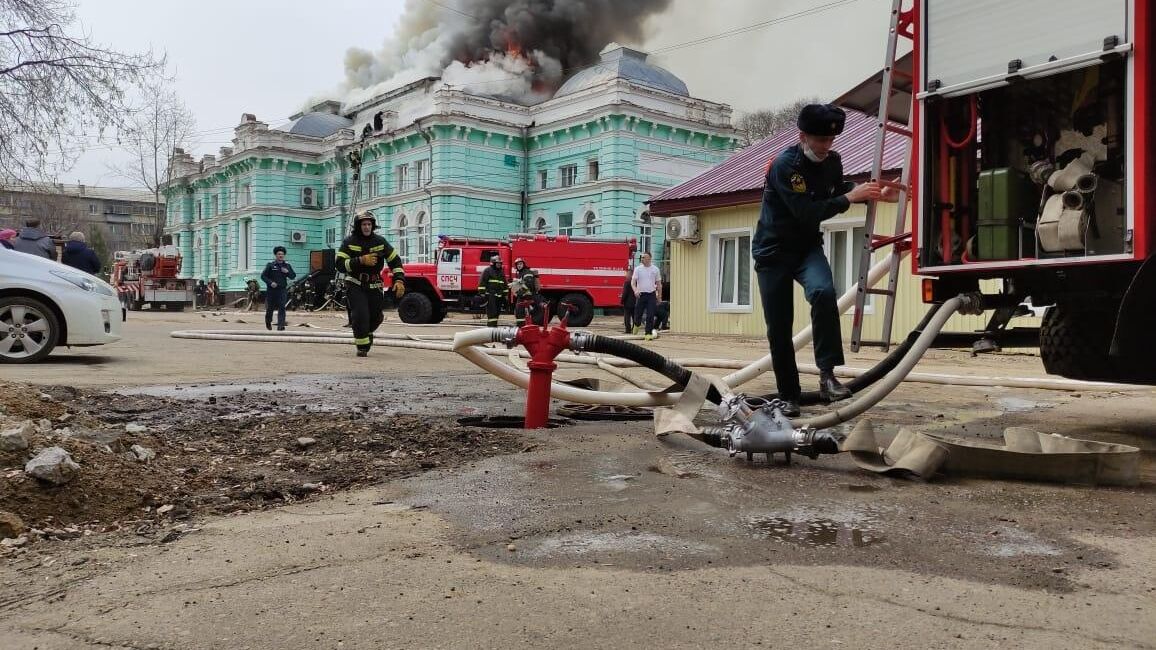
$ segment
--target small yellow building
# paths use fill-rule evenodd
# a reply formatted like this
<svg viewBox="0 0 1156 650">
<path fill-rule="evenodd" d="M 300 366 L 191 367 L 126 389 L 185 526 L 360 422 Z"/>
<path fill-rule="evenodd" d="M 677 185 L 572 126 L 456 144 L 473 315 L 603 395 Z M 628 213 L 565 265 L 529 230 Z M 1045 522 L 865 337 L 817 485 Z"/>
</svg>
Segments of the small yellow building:
<svg viewBox="0 0 1156 650">
<path fill-rule="evenodd" d="M 651 216 L 678 219 L 681 233 L 670 241 L 669 274 L 670 324 L 675 333 L 764 336 L 766 331 L 750 247 L 759 218 L 766 166 L 773 158 L 798 140 L 798 131 L 791 127 L 747 148 L 712 169 L 655 197 L 650 203 Z M 824 249 L 831 265 L 836 288 L 840 296 L 857 281 L 860 248 L 866 215 L 865 205 L 853 205 L 850 210 L 823 223 Z M 865 180 L 870 172 L 876 127 L 874 120 L 858 112 L 848 111 L 845 131 L 834 143 L 843 160 L 845 175 L 851 180 Z M 928 311 L 920 296 L 920 278 L 912 273 L 911 257 L 905 257 L 901 266 L 891 340 L 901 342 Z M 872 295 L 864 316 L 863 340 L 880 340 L 883 327 L 883 296 Z M 954 316 L 944 331 L 961 332 L 982 331 L 988 316 Z M 889 175 L 898 176 L 904 158 L 900 138 L 891 138 L 884 159 Z M 889 235 L 894 231 L 896 204 L 878 205 L 875 232 Z M 796 284 L 794 332 L 810 324 L 810 308 Z M 850 340 L 852 307 L 843 315 L 843 339 Z M 883 259 L 890 249 L 877 250 L 876 259 Z M 1017 320 L 1017 325 L 1038 325 Z"/>
</svg>

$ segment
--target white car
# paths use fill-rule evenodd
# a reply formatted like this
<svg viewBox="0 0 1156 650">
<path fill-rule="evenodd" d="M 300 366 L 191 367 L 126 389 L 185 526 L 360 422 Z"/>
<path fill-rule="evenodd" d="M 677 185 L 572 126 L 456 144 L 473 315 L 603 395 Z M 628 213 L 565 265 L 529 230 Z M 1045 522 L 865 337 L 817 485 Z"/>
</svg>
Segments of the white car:
<svg viewBox="0 0 1156 650">
<path fill-rule="evenodd" d="M 54 261 L 0 247 L 0 363 L 22 363 L 40 361 L 57 346 L 89 346 L 106 344 L 120 340 L 123 314 L 115 289 L 96 277 Z"/>
</svg>

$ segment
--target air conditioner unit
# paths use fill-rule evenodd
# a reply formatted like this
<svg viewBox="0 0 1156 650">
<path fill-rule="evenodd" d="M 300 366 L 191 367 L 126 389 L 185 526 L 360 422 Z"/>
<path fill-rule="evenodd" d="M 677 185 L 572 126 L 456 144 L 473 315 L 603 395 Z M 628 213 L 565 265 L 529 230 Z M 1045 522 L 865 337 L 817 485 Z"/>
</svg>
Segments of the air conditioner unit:
<svg viewBox="0 0 1156 650">
<path fill-rule="evenodd" d="M 666 233 L 668 239 L 676 241 L 694 241 L 698 240 L 698 220 L 696 216 L 692 215 L 679 215 L 668 218 L 666 225 Z"/>
<path fill-rule="evenodd" d="M 301 190 L 301 207 L 314 207 L 318 205 L 314 188 L 308 187 L 303 187 Z"/>
<path fill-rule="evenodd" d="M 290 239 L 291 243 L 305 243 L 307 240 L 307 233 L 304 231 L 295 230 L 290 233 Z"/>
</svg>

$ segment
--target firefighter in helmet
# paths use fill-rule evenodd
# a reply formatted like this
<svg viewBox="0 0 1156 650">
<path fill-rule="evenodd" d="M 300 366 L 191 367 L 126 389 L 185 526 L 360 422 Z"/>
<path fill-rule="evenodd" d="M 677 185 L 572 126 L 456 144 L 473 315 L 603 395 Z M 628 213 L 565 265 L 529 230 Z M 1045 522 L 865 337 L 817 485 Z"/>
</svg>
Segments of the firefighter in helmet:
<svg viewBox="0 0 1156 650">
<path fill-rule="evenodd" d="M 377 225 L 373 212 L 365 211 L 358 214 L 354 221 L 352 232 L 344 241 L 336 257 L 336 265 L 346 273 L 345 284 L 348 308 L 358 357 L 366 357 L 373 341 L 373 334 L 383 320 L 384 301 L 382 271 L 387 264 L 392 272 L 392 289 L 399 300 L 405 294 L 404 273 L 401 259 L 391 244 L 375 232 Z"/>
<path fill-rule="evenodd" d="M 540 300 L 539 292 L 540 288 L 536 272 L 527 264 L 523 258 L 517 258 L 514 262 L 514 276 L 519 282 L 515 297 L 515 313 L 517 325 L 520 327 L 526 324 L 527 317 L 532 324 L 537 321 L 538 307 Z M 528 307 L 521 304 L 524 300 L 529 300 L 533 303 Z"/>
<path fill-rule="evenodd" d="M 486 305 L 487 327 L 497 327 L 499 317 L 509 292 L 509 286 L 503 269 L 501 257 L 495 254 L 490 259 L 490 266 L 483 271 L 480 280 L 480 289 L 486 297 Z"/>
</svg>

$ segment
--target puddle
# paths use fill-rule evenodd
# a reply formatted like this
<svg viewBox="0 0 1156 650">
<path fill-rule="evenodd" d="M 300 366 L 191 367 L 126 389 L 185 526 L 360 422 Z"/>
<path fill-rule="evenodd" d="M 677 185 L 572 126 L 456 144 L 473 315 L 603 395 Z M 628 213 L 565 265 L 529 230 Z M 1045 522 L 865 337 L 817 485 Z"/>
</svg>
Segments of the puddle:
<svg viewBox="0 0 1156 650">
<path fill-rule="evenodd" d="M 808 509 L 798 509 L 788 512 L 743 517 L 742 524 L 754 539 L 780 541 L 811 548 L 830 547 L 844 547 L 861 548 L 886 542 L 886 538 L 878 529 L 876 516 L 872 513 L 846 510 L 830 513 L 822 513 Z"/>
<path fill-rule="evenodd" d="M 1039 402 L 1013 397 L 1004 397 L 996 399 L 996 404 L 1000 410 L 1006 413 L 1019 413 L 1051 408 L 1057 405 L 1055 403 L 1047 402 Z"/>
<path fill-rule="evenodd" d="M 1024 556 L 1053 556 L 1062 554 L 1061 549 L 1044 541 L 1031 533 L 1017 528 L 1003 527 L 989 532 L 978 541 L 980 554 L 1003 558 L 1008 558 Z"/>
<path fill-rule="evenodd" d="M 600 553 L 678 552 L 682 554 L 702 554 L 717 551 L 716 547 L 679 538 L 644 532 L 613 532 L 609 533 L 574 533 L 545 539 L 525 553 L 526 556 L 540 558 L 564 555 L 577 556 Z"/>
<path fill-rule="evenodd" d="M 459 425 L 467 427 L 494 428 L 507 428 L 524 429 L 524 417 L 520 416 L 484 416 L 471 416 L 458 419 L 457 421 Z M 560 427 L 569 424 L 568 420 L 556 418 L 548 418 L 546 428 L 551 429 Z"/>
</svg>

